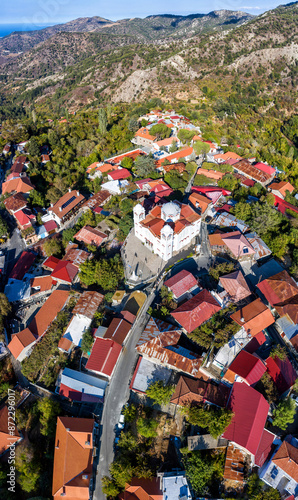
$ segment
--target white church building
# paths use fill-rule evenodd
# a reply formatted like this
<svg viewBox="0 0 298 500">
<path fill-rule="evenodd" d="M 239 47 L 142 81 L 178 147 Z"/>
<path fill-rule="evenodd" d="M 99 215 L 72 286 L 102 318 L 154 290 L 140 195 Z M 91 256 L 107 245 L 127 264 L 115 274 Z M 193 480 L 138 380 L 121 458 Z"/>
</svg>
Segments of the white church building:
<svg viewBox="0 0 298 500">
<path fill-rule="evenodd" d="M 144 244 L 149 249 L 166 261 L 170 259 L 174 252 L 178 252 L 190 244 L 195 237 L 200 233 L 201 217 L 188 205 L 175 201 L 156 206 L 146 215 L 144 207 L 140 204 L 134 206 L 134 226 L 135 234 Z"/>
</svg>

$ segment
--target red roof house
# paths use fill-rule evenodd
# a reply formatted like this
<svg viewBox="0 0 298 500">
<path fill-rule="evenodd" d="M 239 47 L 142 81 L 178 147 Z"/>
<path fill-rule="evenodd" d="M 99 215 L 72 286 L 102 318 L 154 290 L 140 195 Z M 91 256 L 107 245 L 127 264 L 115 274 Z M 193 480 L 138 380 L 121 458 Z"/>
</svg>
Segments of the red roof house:
<svg viewBox="0 0 298 500">
<path fill-rule="evenodd" d="M 272 167 L 272 166 L 265 164 L 261 162 L 258 162 L 254 164 L 254 167 L 261 171 L 266 173 L 270 175 L 271 177 L 271 175 L 276 173 L 275 168 Z"/>
<path fill-rule="evenodd" d="M 83 242 L 87 245 L 94 245 L 97 247 L 99 247 L 105 239 L 109 238 L 106 234 L 100 231 L 99 230 L 88 225 L 87 225 L 82 228 L 75 234 L 74 238 L 78 241 Z"/>
<path fill-rule="evenodd" d="M 217 312 L 221 309 L 220 305 L 218 303 L 215 299 L 207 290 L 204 289 L 196 295 L 171 313 L 172 317 L 189 333 L 209 319 Z"/>
<path fill-rule="evenodd" d="M 262 467 L 267 460 L 274 449 L 273 442 L 276 436 L 272 433 L 266 429 L 264 429 L 263 432 L 259 446 L 255 456 L 255 463 L 258 467 Z"/>
<path fill-rule="evenodd" d="M 250 342 L 246 345 L 244 349 L 251 354 L 252 354 L 258 350 L 258 348 L 266 342 L 266 338 L 263 332 L 264 331 L 262 331 L 252 338 Z"/>
<path fill-rule="evenodd" d="M 267 370 L 269 374 L 273 380 L 278 390 L 279 394 L 282 394 L 289 390 L 294 384 L 297 377 L 296 373 L 291 363 L 288 358 L 282 360 L 276 356 L 274 358 L 268 357 L 266 361 L 267 366 Z"/>
<path fill-rule="evenodd" d="M 126 179 L 130 177 L 132 177 L 132 173 L 127 169 L 123 168 L 118 168 L 120 169 L 109 172 L 108 177 L 109 180 L 121 180 Z"/>
<path fill-rule="evenodd" d="M 175 299 L 178 299 L 188 292 L 189 292 L 198 287 L 198 283 L 194 276 L 188 270 L 183 270 L 173 276 L 165 282 L 164 281 L 164 286 L 168 287 L 172 292 Z"/>
<path fill-rule="evenodd" d="M 61 260 L 53 256 L 49 256 L 43 263 L 42 266 L 46 269 L 54 270 L 59 262 Z"/>
<path fill-rule="evenodd" d="M 246 449 L 251 455 L 256 455 L 259 448 L 268 414 L 269 404 L 259 392 L 246 384 L 235 381 L 232 391 L 228 406 L 234 415 L 231 422 L 225 431 L 223 437 Z"/>
<path fill-rule="evenodd" d="M 59 261 L 59 262 L 56 266 L 51 274 L 51 276 L 54 280 L 65 283 L 71 284 L 78 272 L 78 268 L 70 262 L 68 261 Z"/>
<path fill-rule="evenodd" d="M 36 218 L 34 214 L 28 208 L 24 208 L 14 213 L 14 217 L 16 218 L 18 225 L 22 231 L 32 226 L 32 222 L 36 220 Z"/>
<path fill-rule="evenodd" d="M 246 298 L 252 294 L 241 271 L 239 270 L 224 276 L 221 276 L 219 282 L 224 289 L 227 293 L 230 300 L 234 302 L 238 302 Z"/>
<path fill-rule="evenodd" d="M 237 357 L 233 361 L 229 367 L 223 378 L 229 382 L 234 383 L 236 376 L 240 377 L 249 385 L 254 385 L 260 380 L 262 376 L 266 371 L 266 366 L 262 360 L 256 356 L 245 351 L 246 350 L 241 350 Z"/>
<path fill-rule="evenodd" d="M 96 338 L 90 356 L 86 365 L 86 369 L 97 373 L 110 378 L 112 375 L 116 365 L 121 352 L 122 348 L 118 343 L 110 339 Z"/>
<path fill-rule="evenodd" d="M 10 279 L 13 279 L 22 280 L 25 274 L 28 272 L 36 258 L 36 255 L 31 252 L 25 251 L 24 250 L 16 263 L 13 268 L 9 276 Z"/>
</svg>

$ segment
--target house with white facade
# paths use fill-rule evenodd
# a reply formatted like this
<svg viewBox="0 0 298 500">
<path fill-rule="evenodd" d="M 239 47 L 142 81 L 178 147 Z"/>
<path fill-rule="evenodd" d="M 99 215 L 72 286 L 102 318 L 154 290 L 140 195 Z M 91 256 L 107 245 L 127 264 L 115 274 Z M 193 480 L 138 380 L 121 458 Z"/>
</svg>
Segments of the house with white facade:
<svg viewBox="0 0 298 500">
<path fill-rule="evenodd" d="M 259 477 L 268 485 L 276 489 L 283 495 L 292 495 L 296 500 L 298 497 L 298 440 L 290 435 L 288 435 L 279 447 L 272 457 L 270 461 L 266 463 L 259 471 Z"/>
<path fill-rule="evenodd" d="M 156 206 L 146 214 L 145 209 L 140 203 L 134 207 L 134 228 L 136 237 L 140 239 L 146 247 L 166 261 L 172 257 L 174 252 L 178 252 L 190 244 L 200 232 L 201 222 L 201 217 L 188 205 L 175 201 Z"/>
</svg>

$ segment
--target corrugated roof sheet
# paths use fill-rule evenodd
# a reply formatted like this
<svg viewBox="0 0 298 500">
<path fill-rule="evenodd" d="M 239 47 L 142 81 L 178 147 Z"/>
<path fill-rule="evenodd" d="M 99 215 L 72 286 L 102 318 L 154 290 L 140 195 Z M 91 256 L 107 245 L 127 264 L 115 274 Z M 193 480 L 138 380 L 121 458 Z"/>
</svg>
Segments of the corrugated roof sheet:
<svg viewBox="0 0 298 500">
<path fill-rule="evenodd" d="M 74 238 L 79 241 L 83 241 L 85 244 L 89 245 L 93 245 L 100 246 L 104 239 L 108 238 L 107 234 L 104 233 L 95 228 L 93 228 L 87 225 L 82 228 L 75 234 Z"/>
<path fill-rule="evenodd" d="M 50 296 L 32 320 L 29 326 L 30 331 L 37 337 L 41 337 L 45 332 L 51 323 L 56 317 L 58 313 L 64 306 L 67 300 L 69 295 L 69 291 L 61 290 L 54 290 Z"/>
<path fill-rule="evenodd" d="M 104 338 L 112 339 L 113 340 L 119 344 L 122 345 L 126 338 L 130 330 L 132 325 L 128 322 L 121 318 L 113 318 L 113 319 L 104 335 Z"/>
<path fill-rule="evenodd" d="M 269 457 L 274 448 L 273 446 L 273 442 L 276 436 L 272 433 L 270 432 L 266 429 L 264 429 L 263 432 L 259 446 L 257 452 L 255 456 L 255 464 L 260 467 L 262 467 Z"/>
<path fill-rule="evenodd" d="M 52 273 L 51 274 L 52 278 L 56 280 L 60 280 L 68 283 L 71 284 L 78 272 L 78 268 L 70 262 L 68 261 L 59 261 L 59 262 L 55 267 Z"/>
<path fill-rule="evenodd" d="M 266 371 L 266 366 L 260 358 L 249 353 L 244 350 L 243 349 L 233 361 L 229 367 L 229 371 L 230 371 L 241 377 L 247 381 L 249 385 L 252 385 L 259 381 L 263 375 Z"/>
<path fill-rule="evenodd" d="M 92 320 L 99 306 L 104 300 L 104 296 L 98 292 L 92 291 L 84 291 L 81 295 L 73 310 L 72 314 L 74 315 L 78 314 L 83 315 L 87 317 Z"/>
<path fill-rule="evenodd" d="M 285 301 L 289 299 L 298 295 L 298 287 L 296 283 L 292 277 L 284 270 L 279 273 L 272 276 L 262 281 L 257 285 L 259 289 L 263 294 L 272 306 L 279 304 L 280 305 Z"/>
<path fill-rule="evenodd" d="M 13 268 L 9 276 L 10 279 L 23 280 L 24 276 L 29 270 L 34 262 L 36 258 L 36 255 L 31 252 L 27 251 L 23 251 Z"/>
<path fill-rule="evenodd" d="M 230 442 L 227 451 L 225 461 L 223 479 L 225 480 L 236 481 L 240 483 L 244 483 L 244 475 L 245 457 L 245 453 L 238 448 L 237 448 Z"/>
<path fill-rule="evenodd" d="M 254 232 L 250 233 L 246 233 L 245 236 L 255 251 L 255 259 L 258 260 L 268 256 L 272 253 L 270 249 L 269 248 L 259 236 Z"/>
<path fill-rule="evenodd" d="M 109 377 L 111 376 L 116 365 L 118 359 L 121 352 L 122 348 L 119 344 L 114 341 L 110 339 L 96 338 L 90 356 L 86 365 L 86 369 L 101 373 Z"/>
<path fill-rule="evenodd" d="M 255 455 L 259 447 L 267 417 L 269 408 L 269 404 L 261 394 L 251 387 L 244 383 L 235 382 L 234 384 L 229 402 L 229 407 L 234 414 L 231 423 L 225 431 L 223 437 L 246 449 L 251 453 Z"/>
<path fill-rule="evenodd" d="M 222 286 L 226 291 L 233 302 L 238 302 L 242 300 L 252 294 L 249 288 L 241 271 L 236 271 L 230 274 L 220 277 L 220 282 Z"/>
<path fill-rule="evenodd" d="M 204 289 L 192 298 L 183 304 L 171 313 L 172 317 L 189 333 L 213 316 L 217 312 L 221 309 L 220 305 L 208 291 Z"/>
<path fill-rule="evenodd" d="M 272 357 L 268 357 L 266 361 L 267 366 L 267 370 L 269 374 L 273 380 L 277 388 L 279 393 L 282 394 L 291 388 L 297 379 L 297 375 L 289 359 L 282 360 L 276 356 L 274 359 Z"/>
<path fill-rule="evenodd" d="M 174 295 L 178 298 L 184 294 L 188 291 L 199 285 L 193 274 L 186 270 L 183 270 L 171 277 L 171 278 L 164 282 L 164 286 L 170 288 Z"/>
</svg>

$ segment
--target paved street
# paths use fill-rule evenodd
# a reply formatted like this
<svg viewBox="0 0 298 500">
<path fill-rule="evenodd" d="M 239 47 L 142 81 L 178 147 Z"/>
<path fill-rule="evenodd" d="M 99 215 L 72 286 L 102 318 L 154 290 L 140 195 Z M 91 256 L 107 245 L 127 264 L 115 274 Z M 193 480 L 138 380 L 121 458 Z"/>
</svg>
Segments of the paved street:
<svg viewBox="0 0 298 500">
<path fill-rule="evenodd" d="M 146 312 L 155 297 L 155 292 L 152 292 L 148 297 L 144 305 L 143 311 L 136 321 L 130 334 L 130 337 L 122 353 L 118 364 L 112 378 L 106 394 L 101 424 L 100 453 L 96 479 L 95 483 L 94 500 L 105 500 L 106 496 L 102 493 L 101 484 L 102 477 L 109 474 L 109 467 L 114 458 L 114 449 L 115 427 L 118 423 L 121 411 L 129 396 L 129 383 L 137 358 L 135 347 L 148 319 Z"/>
</svg>

